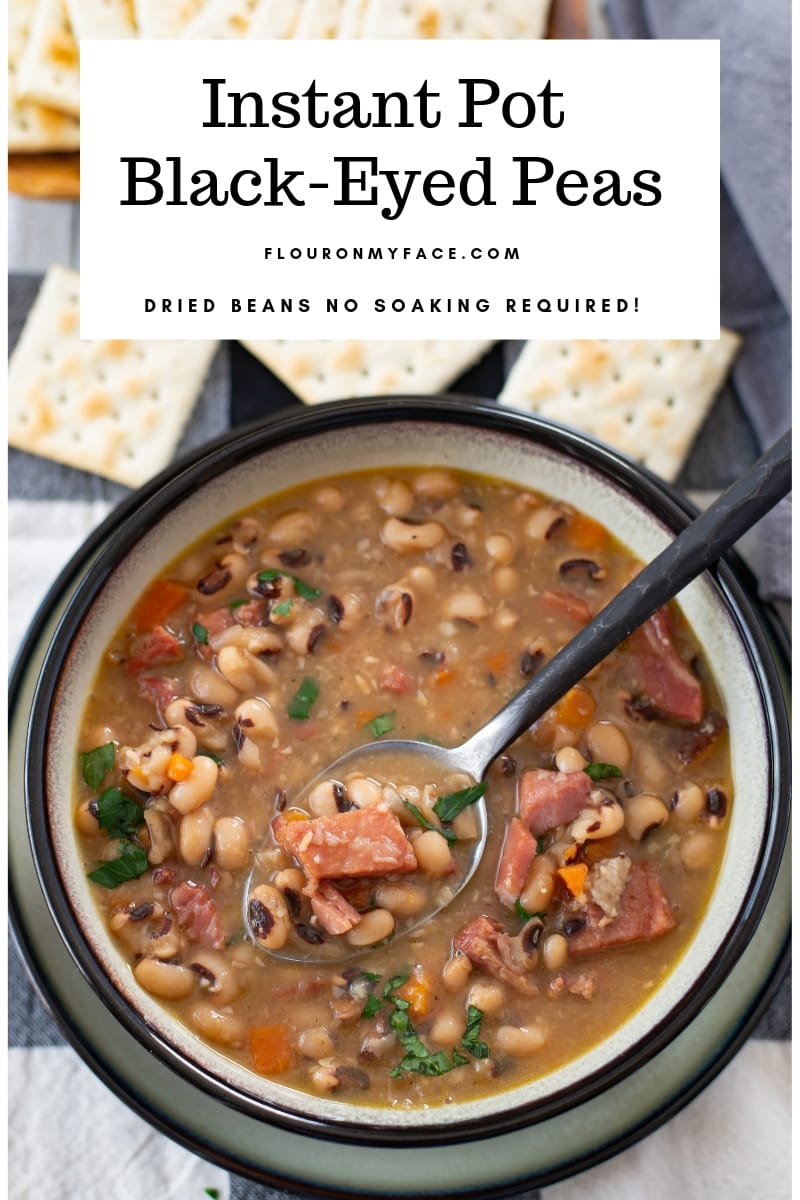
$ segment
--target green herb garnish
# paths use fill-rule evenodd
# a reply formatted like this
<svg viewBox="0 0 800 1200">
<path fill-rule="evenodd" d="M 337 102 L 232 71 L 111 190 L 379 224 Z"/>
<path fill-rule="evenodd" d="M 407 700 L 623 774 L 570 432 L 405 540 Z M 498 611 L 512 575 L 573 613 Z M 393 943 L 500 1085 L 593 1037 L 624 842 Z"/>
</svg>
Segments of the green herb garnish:
<svg viewBox="0 0 800 1200">
<path fill-rule="evenodd" d="M 223 760 L 222 756 L 216 754 L 206 749 L 201 749 L 197 748 L 196 755 L 210 758 L 219 766 L 223 765 Z"/>
<path fill-rule="evenodd" d="M 294 696 L 288 704 L 287 711 L 290 718 L 297 720 L 305 720 L 309 718 L 311 708 L 319 694 L 319 684 L 312 677 L 305 677 Z"/>
<path fill-rule="evenodd" d="M 396 710 L 384 714 L 380 714 L 366 724 L 370 730 L 373 738 L 376 739 L 393 730 L 395 726 Z"/>
<path fill-rule="evenodd" d="M 444 1051 L 432 1054 L 416 1034 L 407 1012 L 397 1006 L 390 1018 L 390 1024 L 405 1053 L 400 1063 L 392 1069 L 391 1076 L 402 1077 L 402 1072 L 412 1072 L 427 1076 L 439 1076 L 451 1070 L 453 1065 Z"/>
<path fill-rule="evenodd" d="M 480 1030 L 484 1014 L 479 1008 L 469 1004 L 467 1012 L 467 1020 L 466 1029 L 460 1043 L 461 1047 L 474 1057 L 480 1059 L 488 1058 L 489 1049 L 486 1043 L 479 1039 Z"/>
<path fill-rule="evenodd" d="M 273 614 L 281 616 L 288 616 L 293 606 L 292 600 L 286 600 L 275 606 L 271 611 Z"/>
<path fill-rule="evenodd" d="M 371 982 L 379 982 L 382 976 L 378 973 L 362 970 L 360 973 L 361 977 L 366 979 Z"/>
<path fill-rule="evenodd" d="M 88 878 L 101 886 L 112 889 L 123 883 L 141 876 L 148 868 L 148 862 L 144 849 L 130 842 L 126 841 L 121 844 L 119 855 L 114 859 L 104 863 L 93 871 L 88 873 Z"/>
<path fill-rule="evenodd" d="M 411 974 L 410 969 L 406 967 L 386 981 L 383 990 L 383 997 L 388 998 L 390 993 L 404 985 L 409 979 Z"/>
<path fill-rule="evenodd" d="M 114 765 L 116 752 L 114 742 L 109 742 L 79 755 L 83 777 L 88 786 L 94 791 L 98 790 L 104 778 Z"/>
<path fill-rule="evenodd" d="M 361 1017 L 369 1018 L 375 1015 L 383 1006 L 383 1001 L 374 995 L 369 995 L 361 1012 Z"/>
<path fill-rule="evenodd" d="M 516 899 L 515 906 L 515 913 L 518 918 L 526 922 L 531 919 L 531 915 L 524 907 L 519 898 Z"/>
<path fill-rule="evenodd" d="M 480 783 L 466 788 L 457 792 L 440 797 L 434 805 L 433 810 L 442 822 L 450 822 L 467 807 L 478 801 L 486 793 L 486 783 Z"/>
<path fill-rule="evenodd" d="M 214 1187 L 208 1187 L 204 1189 L 204 1194 L 210 1198 L 210 1200 L 219 1200 L 220 1194 L 219 1190 Z"/>
<path fill-rule="evenodd" d="M 450 830 L 438 827 L 431 822 L 418 807 L 408 800 L 404 799 L 403 804 L 420 826 L 427 830 L 433 831 L 441 835 L 451 845 L 457 840 L 456 835 Z"/>
<path fill-rule="evenodd" d="M 103 792 L 96 802 L 96 815 L 99 826 L 108 832 L 112 838 L 131 838 L 143 823 L 143 812 L 141 806 L 119 788 L 109 788 Z"/>
<path fill-rule="evenodd" d="M 208 629 L 199 622 L 195 622 L 192 626 L 192 632 L 196 640 L 201 644 L 208 645 L 209 641 L 209 636 Z"/>
<path fill-rule="evenodd" d="M 587 765 L 583 770 L 589 776 L 591 780 L 595 781 L 607 778 L 620 778 L 623 774 L 622 770 L 616 766 L 611 764 L 599 762 L 594 762 Z"/>
<path fill-rule="evenodd" d="M 539 854 L 543 853 L 545 849 L 545 840 L 543 836 L 539 836 L 536 840 L 536 853 Z"/>
<path fill-rule="evenodd" d="M 269 569 L 259 573 L 258 577 L 259 581 L 268 582 L 282 577 L 291 579 L 294 584 L 297 593 L 302 599 L 311 600 L 317 598 L 322 594 L 322 590 L 312 586 L 296 576 L 285 571 L 274 569 Z"/>
<path fill-rule="evenodd" d="M 233 601 L 229 604 L 229 610 L 234 611 L 250 602 L 245 598 L 240 598 Z"/>
<path fill-rule="evenodd" d="M 410 740 L 413 740 L 439 747 L 443 747 L 445 745 L 429 735 L 423 734 L 417 734 Z"/>
</svg>

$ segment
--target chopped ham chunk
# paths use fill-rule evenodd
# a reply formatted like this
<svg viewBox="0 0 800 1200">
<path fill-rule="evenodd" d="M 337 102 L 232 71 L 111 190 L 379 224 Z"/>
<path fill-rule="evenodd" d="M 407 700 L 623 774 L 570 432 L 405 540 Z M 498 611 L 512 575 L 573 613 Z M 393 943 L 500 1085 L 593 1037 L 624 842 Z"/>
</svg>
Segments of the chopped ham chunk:
<svg viewBox="0 0 800 1200">
<path fill-rule="evenodd" d="M 147 633 L 135 639 L 127 665 L 129 671 L 132 675 L 145 668 L 161 662 L 176 661 L 183 657 L 183 648 L 178 638 L 163 626 L 159 625 Z"/>
<path fill-rule="evenodd" d="M 322 881 L 310 901 L 312 909 L 321 927 L 331 934 L 336 935 L 347 933 L 361 921 L 361 915 L 329 881 Z"/>
<path fill-rule="evenodd" d="M 391 873 L 406 873 L 416 870 L 417 862 L 413 849 L 395 814 L 376 808 L 352 810 L 311 820 L 290 820 L 281 815 L 274 818 L 272 826 L 274 835 L 279 844 L 299 861 L 309 880 L 309 895 L 314 893 L 318 881 L 322 879 L 359 876 L 379 876 Z"/>
<path fill-rule="evenodd" d="M 528 995 L 538 995 L 538 989 L 526 973 L 526 965 L 517 941 L 510 936 L 496 920 L 486 915 L 480 915 L 457 933 L 453 940 L 453 945 L 470 959 L 472 963 L 491 975 L 512 986 L 515 990 Z"/>
<path fill-rule="evenodd" d="M 495 893 L 503 904 L 513 909 L 527 882 L 531 866 L 537 850 L 536 840 L 524 822 L 519 817 L 513 817 L 507 829 L 497 870 L 494 887 Z"/>
<path fill-rule="evenodd" d="M 569 617 L 579 623 L 586 624 L 591 620 L 592 614 L 588 604 L 584 598 L 574 594 L 553 589 L 545 589 L 540 596 L 540 601 L 544 603 L 550 608 Z"/>
<path fill-rule="evenodd" d="M 519 814 L 534 836 L 542 835 L 549 830 L 573 820 L 586 805 L 592 786 L 589 776 L 583 771 L 578 771 L 566 773 L 542 769 L 534 769 L 523 773 L 519 783 L 517 807 Z"/>
<path fill-rule="evenodd" d="M 671 618 L 668 609 L 662 608 L 628 639 L 628 644 L 632 652 L 631 660 L 633 686 L 638 693 L 648 699 L 661 714 L 695 724 L 701 720 L 703 712 L 703 697 L 701 684 L 680 656 L 673 642 Z"/>
<path fill-rule="evenodd" d="M 380 689 L 397 695 L 407 695 L 417 691 L 417 678 L 403 667 L 396 664 L 387 664 L 383 669 L 379 684 Z"/>
<path fill-rule="evenodd" d="M 185 932 L 190 941 L 209 948 L 220 949 L 225 945 L 225 938 L 216 906 L 207 888 L 192 881 L 186 881 L 174 888 L 171 895 L 171 904 L 175 911 L 178 924 Z"/>
<path fill-rule="evenodd" d="M 572 921 L 583 920 L 583 925 L 568 934 L 570 954 L 589 953 L 639 941 L 648 941 L 670 932 L 676 924 L 670 905 L 663 891 L 659 876 L 651 866 L 643 864 L 632 868 L 620 900 L 618 916 L 606 924 L 602 908 L 596 904 L 590 904 L 565 926 L 566 933 Z"/>
<path fill-rule="evenodd" d="M 136 683 L 137 689 L 140 695 L 149 700 L 162 711 L 180 694 L 177 679 L 161 676 L 140 674 L 137 678 Z"/>
</svg>

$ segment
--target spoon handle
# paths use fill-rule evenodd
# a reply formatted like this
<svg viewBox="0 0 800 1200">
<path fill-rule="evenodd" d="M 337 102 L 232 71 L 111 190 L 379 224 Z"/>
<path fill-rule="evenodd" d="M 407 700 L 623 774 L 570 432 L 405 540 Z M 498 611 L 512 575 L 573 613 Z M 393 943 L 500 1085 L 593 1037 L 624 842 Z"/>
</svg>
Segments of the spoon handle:
<svg viewBox="0 0 800 1200">
<path fill-rule="evenodd" d="M 628 636 L 705 569 L 709 567 L 791 489 L 791 432 L 787 432 L 736 482 L 682 532 L 597 614 L 585 628 L 553 657 L 548 664 L 483 727 L 459 749 L 459 757 L 476 778 L 480 778 L 490 762 Z"/>
</svg>

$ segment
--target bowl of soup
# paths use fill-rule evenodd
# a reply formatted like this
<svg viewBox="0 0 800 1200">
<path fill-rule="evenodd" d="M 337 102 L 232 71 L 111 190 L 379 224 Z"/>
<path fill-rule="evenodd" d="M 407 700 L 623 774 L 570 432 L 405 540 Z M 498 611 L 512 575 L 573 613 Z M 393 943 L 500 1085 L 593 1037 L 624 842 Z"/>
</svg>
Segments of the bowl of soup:
<svg viewBox="0 0 800 1200">
<path fill-rule="evenodd" d="M 52 640 L 34 698 L 28 748 L 27 806 L 35 864 L 54 920 L 77 965 L 120 1023 L 171 1068 L 222 1101 L 267 1121 L 348 1140 L 415 1144 L 512 1129 L 579 1104 L 633 1072 L 685 1027 L 725 979 L 756 929 L 776 875 L 786 830 L 788 803 L 779 754 L 785 719 L 769 658 L 727 567 L 694 582 L 565 695 L 492 764 L 482 782 L 368 755 L 387 736 L 457 746 L 478 729 L 688 522 L 686 512 L 654 477 L 577 434 L 484 403 L 447 399 L 343 402 L 231 434 L 146 487 L 123 527 L 87 570 Z M 480 830 L 475 802 L 485 797 L 490 831 L 479 866 L 463 891 L 458 886 Z M 358 746 L 365 760 L 334 774 L 326 767 Z"/>
</svg>

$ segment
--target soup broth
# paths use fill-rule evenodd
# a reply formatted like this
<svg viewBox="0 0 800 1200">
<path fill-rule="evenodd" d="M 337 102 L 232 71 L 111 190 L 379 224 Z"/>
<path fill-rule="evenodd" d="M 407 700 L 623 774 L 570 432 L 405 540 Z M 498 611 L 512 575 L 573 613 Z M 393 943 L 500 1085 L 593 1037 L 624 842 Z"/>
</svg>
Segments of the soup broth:
<svg viewBox="0 0 800 1200">
<path fill-rule="evenodd" d="M 470 736 L 622 588 L 638 568 L 635 559 L 592 517 L 532 492 L 466 472 L 402 469 L 390 474 L 355 473 L 284 493 L 226 521 L 187 551 L 142 593 L 103 658 L 82 722 L 75 822 L 98 906 L 135 980 L 196 1034 L 247 1068 L 292 1087 L 378 1106 L 410 1107 L 471 1100 L 549 1073 L 614 1032 L 664 980 L 696 931 L 717 875 L 732 792 L 725 720 L 703 652 L 675 606 L 659 612 L 493 762 L 483 782 L 377 758 L 333 776 L 324 770 L 344 752 L 389 736 L 457 745 Z M 476 875 L 450 903 L 478 832 L 475 803 L 485 789 L 489 839 Z M 404 934 L 422 911 L 444 905 L 431 921 Z"/>
</svg>

